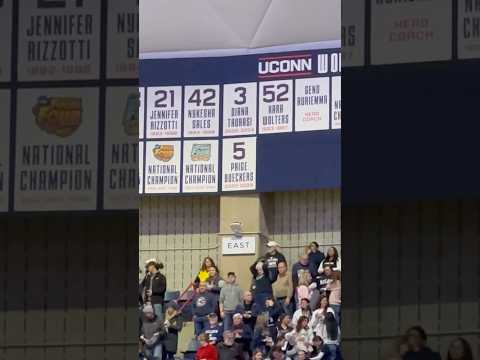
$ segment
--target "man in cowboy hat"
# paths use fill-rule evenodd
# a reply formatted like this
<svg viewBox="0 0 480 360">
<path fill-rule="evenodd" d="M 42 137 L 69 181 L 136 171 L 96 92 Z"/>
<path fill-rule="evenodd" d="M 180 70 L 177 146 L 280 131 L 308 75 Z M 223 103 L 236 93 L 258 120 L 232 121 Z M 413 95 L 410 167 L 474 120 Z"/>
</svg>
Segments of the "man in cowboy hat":
<svg viewBox="0 0 480 360">
<path fill-rule="evenodd" d="M 282 262 L 286 263 L 286 260 L 283 254 L 279 252 L 280 245 L 275 241 L 270 241 L 266 244 L 268 249 L 265 258 L 265 262 L 267 265 L 268 272 L 268 276 L 272 282 L 276 282 L 278 275 L 278 263 Z"/>
<path fill-rule="evenodd" d="M 163 268 L 163 264 L 156 261 L 156 259 L 150 259 L 146 261 L 146 275 L 141 284 L 143 290 L 145 295 L 144 302 L 146 304 L 151 304 L 153 307 L 156 315 L 160 317 L 163 315 L 163 308 L 164 300 L 167 284 L 166 279 L 164 275 L 159 272 Z"/>
</svg>

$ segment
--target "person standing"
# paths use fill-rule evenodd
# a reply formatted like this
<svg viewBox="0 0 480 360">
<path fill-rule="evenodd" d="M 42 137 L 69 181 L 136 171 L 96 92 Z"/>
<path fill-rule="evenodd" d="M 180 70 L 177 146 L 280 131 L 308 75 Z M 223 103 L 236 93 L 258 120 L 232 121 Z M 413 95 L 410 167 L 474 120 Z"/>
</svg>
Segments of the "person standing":
<svg viewBox="0 0 480 360">
<path fill-rule="evenodd" d="M 272 285 L 273 294 L 275 299 L 282 307 L 287 314 L 291 314 L 292 312 L 290 305 L 293 294 L 293 282 L 291 274 L 288 270 L 286 262 L 282 261 L 278 263 L 278 276 L 276 281 Z"/>
<path fill-rule="evenodd" d="M 341 274 L 337 271 L 333 271 L 331 277 L 331 282 L 327 285 L 326 289 L 329 294 L 328 299 L 330 306 L 333 310 L 335 312 L 335 316 L 338 322 L 339 326 L 341 326 Z"/>
<path fill-rule="evenodd" d="M 243 297 L 243 303 L 237 306 L 234 313 L 239 313 L 242 315 L 243 321 L 246 325 L 250 327 L 251 331 L 253 331 L 256 321 L 256 315 L 258 311 L 258 306 L 254 303 L 253 298 L 252 292 L 246 290 Z"/>
<path fill-rule="evenodd" d="M 243 293 L 240 287 L 236 282 L 236 276 L 234 272 L 229 272 L 227 276 L 227 282 L 222 288 L 220 292 L 219 303 L 220 311 L 220 315 L 223 320 L 223 325 L 225 330 L 230 330 L 232 325 L 233 320 L 233 316 L 238 306 L 242 304 L 242 297 Z"/>
<path fill-rule="evenodd" d="M 174 355 L 176 354 L 178 346 L 178 339 L 179 333 L 183 326 L 183 318 L 182 314 L 177 311 L 177 307 L 175 303 L 172 302 L 167 305 L 165 315 L 165 319 L 164 323 L 165 333 L 164 337 L 162 341 L 165 351 L 166 356 L 166 360 L 174 360 Z"/>
<path fill-rule="evenodd" d="M 269 278 L 271 282 L 275 282 L 277 280 L 278 272 L 278 264 L 281 262 L 287 263 L 287 262 L 283 254 L 279 251 L 280 245 L 275 241 L 270 241 L 266 244 L 268 249 L 263 261 L 267 264 L 267 273 Z"/>
<path fill-rule="evenodd" d="M 336 247 L 331 247 L 327 250 L 327 254 L 325 258 L 321 263 L 318 268 L 318 273 L 320 273 L 321 274 L 326 266 L 330 266 L 331 267 L 333 271 L 341 271 L 341 260 L 337 250 Z"/>
<path fill-rule="evenodd" d="M 271 279 L 267 275 L 268 268 L 266 263 L 261 261 L 256 261 L 250 268 L 251 273 L 253 274 L 252 289 L 253 294 L 254 298 L 254 302 L 260 307 L 260 311 L 264 311 L 265 304 L 266 298 L 273 296 L 272 283 Z"/>
<path fill-rule="evenodd" d="M 163 263 L 158 263 L 155 259 L 151 259 L 147 261 L 146 267 L 147 273 L 141 284 L 141 285 L 144 290 L 145 297 L 144 300 L 144 304 L 150 304 L 153 306 L 155 313 L 158 317 L 162 316 L 163 312 L 164 299 L 167 286 L 167 282 L 165 276 L 159 272 L 163 267 Z"/>
<path fill-rule="evenodd" d="M 229 330 L 223 332 L 223 341 L 217 345 L 218 360 L 244 360 L 243 351 L 242 345 L 236 342 L 234 336 L 233 332 Z"/>
<path fill-rule="evenodd" d="M 195 335 L 198 336 L 205 331 L 209 323 L 207 315 L 216 311 L 216 303 L 213 295 L 207 291 L 206 284 L 205 282 L 200 282 L 199 285 L 197 294 L 194 297 L 192 301 Z"/>
<path fill-rule="evenodd" d="M 143 313 L 144 317 L 141 329 L 140 340 L 143 346 L 143 352 L 145 356 L 148 360 L 162 360 L 162 344 L 160 340 L 164 333 L 163 323 L 160 316 L 156 315 L 152 306 L 148 304 L 143 307 Z"/>
<path fill-rule="evenodd" d="M 323 252 L 319 250 L 319 245 L 316 241 L 312 241 L 309 245 L 308 253 L 309 263 L 312 263 L 314 267 L 318 269 L 320 265 L 325 258 L 325 256 Z"/>
<path fill-rule="evenodd" d="M 409 350 L 403 355 L 403 360 L 441 360 L 440 354 L 431 350 L 426 344 L 427 340 L 427 335 L 424 329 L 420 326 L 414 326 L 407 330 L 407 342 Z"/>
<path fill-rule="evenodd" d="M 293 286 L 295 289 L 298 285 L 298 283 L 299 277 L 301 272 L 309 272 L 313 280 L 317 277 L 317 268 L 314 267 L 313 263 L 310 263 L 307 253 L 303 254 L 299 257 L 299 261 L 292 266 L 292 274 Z"/>
</svg>

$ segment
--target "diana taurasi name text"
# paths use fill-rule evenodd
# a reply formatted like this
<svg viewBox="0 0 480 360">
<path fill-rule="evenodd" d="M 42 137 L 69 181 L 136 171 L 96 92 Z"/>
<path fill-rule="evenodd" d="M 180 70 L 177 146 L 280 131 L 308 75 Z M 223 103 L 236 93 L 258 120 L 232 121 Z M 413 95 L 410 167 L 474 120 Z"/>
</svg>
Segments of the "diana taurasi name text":
<svg viewBox="0 0 480 360">
<path fill-rule="evenodd" d="M 480 38 L 480 0 L 466 0 L 464 8 L 465 15 L 463 19 L 462 30 L 463 28 L 463 35 L 464 39 L 476 39 Z"/>
<path fill-rule="evenodd" d="M 265 125 L 283 125 L 288 124 L 289 120 L 289 116 L 288 114 L 284 114 L 284 108 L 283 104 L 279 104 L 277 105 L 269 105 L 268 108 L 268 114 L 270 115 L 266 115 L 262 117 L 262 124 Z"/>
<path fill-rule="evenodd" d="M 178 184 L 178 180 L 177 165 L 147 165 L 147 170 L 146 185 L 174 185 Z"/>
<path fill-rule="evenodd" d="M 93 185 L 94 174 L 91 169 L 80 169 L 79 167 L 85 167 L 91 165 L 88 145 L 84 144 L 79 144 L 75 145 L 28 145 L 22 147 L 22 166 L 26 168 L 19 173 L 20 176 L 19 183 L 21 191 L 78 191 L 91 190 Z M 35 168 L 43 166 L 54 167 L 64 167 L 59 169 L 41 169 Z"/>
<path fill-rule="evenodd" d="M 224 183 L 235 183 L 254 182 L 254 172 L 249 170 L 248 162 L 238 161 L 233 161 L 230 165 L 230 172 L 225 172 L 224 177 Z"/>
<path fill-rule="evenodd" d="M 321 95 L 322 91 L 321 87 L 318 85 L 308 85 L 304 87 L 304 94 L 308 96 L 300 96 L 296 98 L 296 105 L 298 106 L 319 105 L 328 104 L 328 95 Z"/>
<path fill-rule="evenodd" d="M 76 15 L 41 15 L 31 16 L 29 25 L 26 31 L 26 36 L 33 39 L 38 38 L 42 40 L 29 40 L 27 44 L 27 57 L 28 61 L 48 61 L 71 60 L 89 60 L 91 57 L 91 42 L 89 38 L 93 32 L 93 24 L 94 20 L 93 15 L 87 14 L 80 14 Z"/>
<path fill-rule="evenodd" d="M 185 173 L 184 178 L 185 184 L 216 184 L 215 166 L 212 164 L 190 164 L 185 166 Z"/>
<path fill-rule="evenodd" d="M 110 189 L 114 190 L 125 189 L 132 189 L 138 187 L 138 167 L 137 163 L 138 159 L 138 143 L 123 143 L 121 144 L 112 144 L 111 149 L 111 157 L 110 161 L 113 166 L 109 171 L 108 184 Z"/>
<path fill-rule="evenodd" d="M 211 119 L 214 119 L 216 115 L 216 109 L 200 109 L 196 110 L 188 110 L 188 118 L 192 120 L 192 128 L 195 129 L 207 129 L 211 128 Z"/>
<path fill-rule="evenodd" d="M 249 110 L 248 106 L 244 106 L 246 107 L 236 107 L 231 109 L 230 115 L 227 119 L 228 128 L 236 128 L 251 127 L 253 124 L 253 119 L 249 114 Z"/>
</svg>

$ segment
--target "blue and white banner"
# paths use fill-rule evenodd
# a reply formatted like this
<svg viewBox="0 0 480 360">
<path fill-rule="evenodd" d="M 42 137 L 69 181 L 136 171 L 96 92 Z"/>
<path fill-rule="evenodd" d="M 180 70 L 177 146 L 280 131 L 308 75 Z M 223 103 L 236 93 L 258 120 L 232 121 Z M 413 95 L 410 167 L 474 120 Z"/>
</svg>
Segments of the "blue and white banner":
<svg viewBox="0 0 480 360">
<path fill-rule="evenodd" d="M 140 61 L 140 83 L 141 103 L 139 119 L 145 119 L 140 126 L 140 139 L 144 162 L 140 172 L 140 194 L 217 193 L 239 191 L 261 192 L 338 187 L 340 183 L 341 75 L 341 51 L 338 45 L 325 47 L 263 52 L 257 51 L 253 54 L 227 56 L 226 52 L 208 56 L 208 52 L 199 56 L 151 56 Z"/>
</svg>

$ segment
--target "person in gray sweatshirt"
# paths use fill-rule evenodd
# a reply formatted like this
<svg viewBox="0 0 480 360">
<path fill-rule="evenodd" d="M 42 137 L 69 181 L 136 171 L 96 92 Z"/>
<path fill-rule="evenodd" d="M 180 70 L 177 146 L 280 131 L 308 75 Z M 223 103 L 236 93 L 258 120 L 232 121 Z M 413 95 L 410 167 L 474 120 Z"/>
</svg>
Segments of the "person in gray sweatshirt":
<svg viewBox="0 0 480 360">
<path fill-rule="evenodd" d="M 220 314 L 223 320 L 224 330 L 230 330 L 232 326 L 233 320 L 233 315 L 237 306 L 243 303 L 243 292 L 239 286 L 236 282 L 236 276 L 234 272 L 229 272 L 227 276 L 227 282 L 222 288 L 220 292 L 219 303 L 220 310 Z"/>
</svg>

